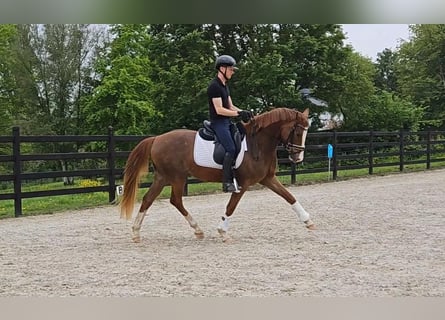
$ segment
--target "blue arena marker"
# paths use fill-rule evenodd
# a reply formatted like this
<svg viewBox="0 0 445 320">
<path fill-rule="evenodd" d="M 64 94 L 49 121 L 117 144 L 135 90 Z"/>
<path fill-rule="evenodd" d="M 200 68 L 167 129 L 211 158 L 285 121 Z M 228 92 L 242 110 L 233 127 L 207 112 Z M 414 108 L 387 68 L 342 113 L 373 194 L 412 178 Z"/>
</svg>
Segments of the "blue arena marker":
<svg viewBox="0 0 445 320">
<path fill-rule="evenodd" d="M 327 153 L 328 158 L 331 159 L 333 156 L 333 146 L 330 144 L 328 144 Z"/>
<path fill-rule="evenodd" d="M 333 146 L 330 144 L 328 144 L 327 151 L 327 155 L 329 160 L 328 161 L 328 180 L 330 180 L 330 171 L 331 159 L 333 156 Z"/>
</svg>

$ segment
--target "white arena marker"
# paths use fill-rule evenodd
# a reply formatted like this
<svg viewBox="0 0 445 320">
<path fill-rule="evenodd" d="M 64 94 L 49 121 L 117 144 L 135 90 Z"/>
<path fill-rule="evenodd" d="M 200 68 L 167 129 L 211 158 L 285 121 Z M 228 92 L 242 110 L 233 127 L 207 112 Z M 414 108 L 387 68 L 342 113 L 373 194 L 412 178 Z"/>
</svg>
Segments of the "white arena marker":
<svg viewBox="0 0 445 320">
<path fill-rule="evenodd" d="M 120 185 L 116 186 L 116 193 L 118 196 L 122 196 L 124 192 L 124 187 L 123 185 Z"/>
</svg>

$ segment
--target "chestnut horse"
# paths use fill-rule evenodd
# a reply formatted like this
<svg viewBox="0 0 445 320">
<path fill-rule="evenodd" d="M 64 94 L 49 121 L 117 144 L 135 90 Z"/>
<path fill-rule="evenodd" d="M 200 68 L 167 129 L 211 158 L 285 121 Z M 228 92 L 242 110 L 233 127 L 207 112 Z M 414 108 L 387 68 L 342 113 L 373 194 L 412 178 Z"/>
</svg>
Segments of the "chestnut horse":
<svg viewBox="0 0 445 320">
<path fill-rule="evenodd" d="M 194 230 L 196 238 L 203 238 L 203 232 L 188 211 L 184 208 L 182 198 L 187 176 L 192 176 L 204 182 L 222 182 L 222 170 L 218 169 L 199 166 L 194 162 L 193 153 L 196 131 L 184 129 L 178 129 L 153 137 L 146 138 L 137 144 L 128 157 L 124 172 L 124 193 L 120 202 L 121 218 L 131 219 L 141 175 L 147 173 L 150 160 L 154 168 L 154 179 L 148 191 L 144 196 L 132 228 L 134 242 L 141 242 L 140 231 L 143 220 L 149 208 L 165 186 L 171 185 L 170 203 L 177 208 Z M 314 229 L 315 227 L 308 214 L 296 199 L 281 183 L 276 177 L 277 155 L 276 148 L 282 142 L 288 151 L 290 160 L 296 163 L 303 161 L 307 131 L 309 126 L 308 119 L 308 109 L 302 112 L 287 108 L 276 108 L 256 116 L 243 126 L 246 131 L 247 147 L 242 164 L 235 170 L 235 176 L 241 189 L 239 193 L 232 193 L 224 215 L 217 228 L 224 242 L 230 239 L 228 235 L 229 219 L 244 193 L 251 186 L 258 183 L 267 187 L 287 201 L 308 229 Z"/>
</svg>

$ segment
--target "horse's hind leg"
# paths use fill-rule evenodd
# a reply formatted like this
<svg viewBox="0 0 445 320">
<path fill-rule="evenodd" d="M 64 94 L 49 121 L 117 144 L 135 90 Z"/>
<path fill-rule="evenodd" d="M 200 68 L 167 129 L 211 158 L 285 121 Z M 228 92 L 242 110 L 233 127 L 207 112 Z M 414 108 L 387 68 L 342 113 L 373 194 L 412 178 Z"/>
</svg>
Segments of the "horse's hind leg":
<svg viewBox="0 0 445 320">
<path fill-rule="evenodd" d="M 170 203 L 177 208 L 187 221 L 191 227 L 195 230 L 194 234 L 198 239 L 202 239 L 204 237 L 204 233 L 190 214 L 185 208 L 182 200 L 183 192 L 185 185 L 185 180 L 183 181 L 178 181 L 172 184 Z"/>
<path fill-rule="evenodd" d="M 140 231 L 143 220 L 149 208 L 157 197 L 161 192 L 165 185 L 155 178 L 147 193 L 144 196 L 138 213 L 134 221 L 132 229 L 133 233 L 133 237 L 132 238 L 134 242 L 140 242 L 141 238 L 140 235 Z"/>
</svg>

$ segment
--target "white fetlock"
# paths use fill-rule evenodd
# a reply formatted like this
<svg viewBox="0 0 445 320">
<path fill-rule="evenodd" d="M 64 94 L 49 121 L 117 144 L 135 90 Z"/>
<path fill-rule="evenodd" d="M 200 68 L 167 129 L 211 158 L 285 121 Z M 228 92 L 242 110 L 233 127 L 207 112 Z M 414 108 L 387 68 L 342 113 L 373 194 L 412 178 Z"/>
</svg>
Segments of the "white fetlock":
<svg viewBox="0 0 445 320">
<path fill-rule="evenodd" d="M 137 229 L 133 228 L 133 236 L 132 238 L 133 242 L 137 243 L 141 242 L 140 232 L 139 229 Z"/>
<path fill-rule="evenodd" d="M 195 231 L 194 233 L 197 238 L 202 238 L 204 237 L 204 233 L 203 232 L 200 228 L 197 223 L 189 213 L 185 218 L 188 222 L 189 224 Z"/>
<path fill-rule="evenodd" d="M 311 220 L 309 215 L 297 200 L 291 207 L 296 212 L 298 216 L 300 221 L 307 224 L 308 225 L 306 222 Z"/>
<path fill-rule="evenodd" d="M 229 221 L 228 217 L 222 217 L 221 216 L 222 220 L 219 224 L 217 228 L 218 232 L 222 235 L 226 233 L 228 233 L 227 232 L 229 228 Z"/>
</svg>

